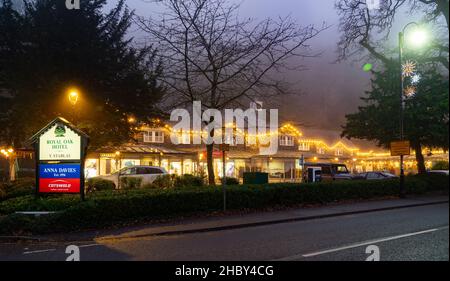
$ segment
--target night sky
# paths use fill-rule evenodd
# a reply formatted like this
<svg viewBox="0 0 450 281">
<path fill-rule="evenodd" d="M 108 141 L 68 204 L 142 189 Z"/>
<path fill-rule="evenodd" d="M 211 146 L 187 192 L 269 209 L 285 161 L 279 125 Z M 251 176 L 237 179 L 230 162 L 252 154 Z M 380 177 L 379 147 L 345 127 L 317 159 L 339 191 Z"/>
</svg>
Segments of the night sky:
<svg viewBox="0 0 450 281">
<path fill-rule="evenodd" d="M 240 15 L 244 17 L 250 17 L 261 20 L 267 17 L 290 16 L 296 20 L 300 25 L 315 24 L 320 27 L 324 22 L 331 27 L 309 42 L 313 51 L 323 51 L 321 58 L 311 58 L 296 62 L 307 66 L 310 70 L 300 72 L 296 71 L 286 74 L 289 81 L 295 82 L 295 90 L 300 94 L 289 98 L 289 103 L 284 99 L 271 105 L 265 104 L 267 108 L 279 108 L 280 120 L 289 120 L 315 128 L 338 129 L 345 121 L 345 114 L 354 112 L 360 102 L 359 98 L 369 87 L 370 74 L 363 72 L 361 68 L 363 61 L 344 62 L 337 64 L 333 62 L 337 59 L 336 44 L 339 37 L 338 26 L 338 16 L 334 7 L 334 0 L 243 0 L 241 6 Z M 135 9 L 136 14 L 143 16 L 155 16 L 155 12 L 162 11 L 161 5 L 147 0 L 128 0 L 127 3 L 130 8 Z M 134 28 L 131 34 L 138 40 L 146 35 Z M 110 1 L 111 7 L 116 1 Z"/>
</svg>

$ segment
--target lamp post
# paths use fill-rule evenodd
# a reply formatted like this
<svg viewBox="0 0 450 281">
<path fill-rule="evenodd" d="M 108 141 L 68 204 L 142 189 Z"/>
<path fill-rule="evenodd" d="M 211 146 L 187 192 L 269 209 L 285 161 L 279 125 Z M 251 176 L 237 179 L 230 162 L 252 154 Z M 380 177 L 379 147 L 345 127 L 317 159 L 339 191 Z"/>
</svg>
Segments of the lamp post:
<svg viewBox="0 0 450 281">
<path fill-rule="evenodd" d="M 75 124 L 76 107 L 75 107 L 79 99 L 79 92 L 77 89 L 73 88 L 70 88 L 68 92 L 68 97 L 69 101 L 72 106 L 72 115 L 73 123 Z"/>
<path fill-rule="evenodd" d="M 405 43 L 405 32 L 408 27 L 414 25 L 419 28 L 419 24 L 415 22 L 411 22 L 406 24 L 398 36 L 399 44 L 399 56 L 400 78 L 400 91 L 401 89 L 400 98 L 400 140 L 404 140 L 404 111 L 405 107 L 404 88 L 404 81 L 403 64 L 402 66 L 403 58 L 403 51 Z M 404 157 L 402 154 L 400 157 L 400 197 L 404 198 L 406 194 L 404 186 Z M 420 30 L 416 30 L 414 34 L 411 38 L 411 42 L 417 46 L 423 44 L 426 38 L 425 33 Z"/>
</svg>

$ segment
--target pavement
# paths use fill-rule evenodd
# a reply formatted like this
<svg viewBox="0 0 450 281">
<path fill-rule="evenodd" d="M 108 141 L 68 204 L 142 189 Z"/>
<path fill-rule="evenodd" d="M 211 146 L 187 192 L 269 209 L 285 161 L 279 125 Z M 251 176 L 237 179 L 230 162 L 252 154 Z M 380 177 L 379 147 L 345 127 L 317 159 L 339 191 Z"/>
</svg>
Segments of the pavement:
<svg viewBox="0 0 450 281">
<path fill-rule="evenodd" d="M 35 240 L 0 243 L 0 260 L 65 260 L 67 246 L 74 245 L 79 247 L 82 260 L 365 260 L 372 253 L 380 253 L 380 260 L 448 260 L 448 196 L 427 196 L 404 199 L 395 199 L 353 203 L 336 204 L 320 207 L 295 209 L 280 211 L 192 219 L 176 222 L 128 227 L 117 229 L 34 237 Z M 379 247 L 374 250 L 368 246 Z"/>
</svg>

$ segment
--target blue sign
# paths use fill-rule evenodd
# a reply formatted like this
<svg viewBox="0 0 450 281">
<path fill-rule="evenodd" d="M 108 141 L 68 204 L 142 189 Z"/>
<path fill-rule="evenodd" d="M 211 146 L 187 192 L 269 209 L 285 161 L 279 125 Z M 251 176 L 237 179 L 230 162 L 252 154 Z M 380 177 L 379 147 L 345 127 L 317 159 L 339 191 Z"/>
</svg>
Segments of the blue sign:
<svg viewBox="0 0 450 281">
<path fill-rule="evenodd" d="M 81 173 L 80 172 L 81 169 L 80 164 L 40 164 L 39 167 L 39 174 L 41 179 L 67 178 L 69 179 L 80 178 Z"/>
</svg>

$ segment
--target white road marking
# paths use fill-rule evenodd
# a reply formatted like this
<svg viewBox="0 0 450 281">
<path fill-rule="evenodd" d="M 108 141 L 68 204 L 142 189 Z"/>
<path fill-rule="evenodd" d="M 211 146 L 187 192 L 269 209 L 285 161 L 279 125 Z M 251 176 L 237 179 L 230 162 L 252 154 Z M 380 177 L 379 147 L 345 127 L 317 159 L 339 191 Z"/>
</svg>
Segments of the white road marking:
<svg viewBox="0 0 450 281">
<path fill-rule="evenodd" d="M 89 247 L 102 246 L 99 244 L 86 244 L 88 245 L 83 245 L 77 246 L 80 248 L 85 248 Z"/>
<path fill-rule="evenodd" d="M 36 254 L 48 252 L 52 252 L 58 250 L 53 248 L 51 249 L 37 250 L 31 251 L 27 251 L 23 252 L 23 255 Z M 83 245 L 77 246 L 80 248 L 86 248 L 90 247 L 101 246 L 100 244 L 85 244 L 87 245 Z M 23 249 L 26 250 L 28 250 L 28 248 Z"/>
<path fill-rule="evenodd" d="M 352 244 L 345 246 L 315 252 L 304 254 L 300 254 L 287 257 L 276 260 L 278 261 L 284 261 L 295 260 L 302 257 L 311 257 L 345 250 L 378 243 L 400 239 L 408 237 L 415 236 L 435 232 L 441 230 L 448 229 L 449 227 L 447 224 L 447 226 L 436 228 L 410 233 L 382 238 L 363 242 Z"/>
<path fill-rule="evenodd" d="M 29 251 L 23 252 L 23 255 L 31 254 L 42 253 L 47 252 L 56 251 L 56 249 L 44 249 L 46 250 L 41 250 Z"/>
</svg>

